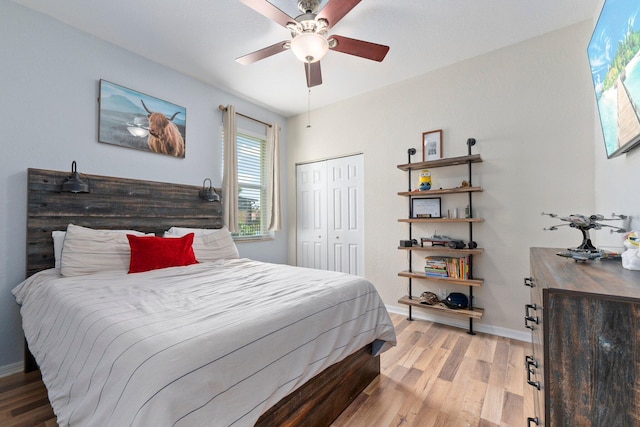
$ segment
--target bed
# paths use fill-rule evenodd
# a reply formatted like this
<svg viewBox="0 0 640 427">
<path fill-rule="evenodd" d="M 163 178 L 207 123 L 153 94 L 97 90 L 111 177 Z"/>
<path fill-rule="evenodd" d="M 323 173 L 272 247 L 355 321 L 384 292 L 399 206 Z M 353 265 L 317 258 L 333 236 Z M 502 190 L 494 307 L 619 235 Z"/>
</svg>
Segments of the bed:
<svg viewBox="0 0 640 427">
<path fill-rule="evenodd" d="M 100 271 L 87 275 L 61 275 L 62 267 L 56 267 L 51 232 L 67 230 L 68 224 L 91 229 L 128 229 L 160 235 L 175 225 L 197 229 L 221 229 L 220 204 L 201 201 L 197 196 L 199 187 L 88 175 L 92 193 L 84 194 L 60 193 L 61 182 L 69 173 L 28 169 L 27 279 L 13 291 L 21 305 L 28 355 L 35 354 L 35 362 L 26 357 L 25 370 L 39 366 L 60 425 L 329 425 L 379 372 L 379 353 L 396 343 L 394 328 L 373 285 L 364 279 L 340 273 L 320 271 L 237 258 L 210 259 L 194 264 L 129 274 L 125 271 Z"/>
</svg>

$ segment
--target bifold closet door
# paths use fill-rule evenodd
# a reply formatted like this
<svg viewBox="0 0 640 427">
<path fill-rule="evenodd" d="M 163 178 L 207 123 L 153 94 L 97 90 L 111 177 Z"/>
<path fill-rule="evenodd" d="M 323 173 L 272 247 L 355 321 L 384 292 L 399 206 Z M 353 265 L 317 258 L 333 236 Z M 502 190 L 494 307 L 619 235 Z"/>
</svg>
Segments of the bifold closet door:
<svg viewBox="0 0 640 427">
<path fill-rule="evenodd" d="M 296 170 L 297 188 L 296 192 L 297 214 L 297 266 L 327 270 L 327 205 L 326 162 L 319 162 L 297 165 Z"/>
<path fill-rule="evenodd" d="M 328 216 L 327 220 L 328 234 L 327 244 L 328 250 L 328 270 L 339 271 L 356 275 L 364 276 L 364 164 L 363 155 L 357 155 L 334 159 L 327 161 L 327 200 Z"/>
<path fill-rule="evenodd" d="M 364 276 L 364 160 L 363 155 L 350 156 L 312 163 L 297 165 L 297 262 L 300 266 L 344 272 Z"/>
</svg>

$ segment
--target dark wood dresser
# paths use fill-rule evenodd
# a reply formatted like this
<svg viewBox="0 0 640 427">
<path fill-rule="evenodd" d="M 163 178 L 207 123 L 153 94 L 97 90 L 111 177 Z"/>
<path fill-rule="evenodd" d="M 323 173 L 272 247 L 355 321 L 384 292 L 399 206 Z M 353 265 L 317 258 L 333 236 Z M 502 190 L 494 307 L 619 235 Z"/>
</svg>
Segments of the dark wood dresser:
<svg viewBox="0 0 640 427">
<path fill-rule="evenodd" d="M 640 271 L 632 271 L 622 268 L 620 261 L 605 260 L 582 263 L 555 255 L 563 249 L 541 248 L 530 248 L 531 277 L 525 279 L 525 285 L 531 286 L 531 302 L 525 306 L 525 326 L 532 330 L 532 353 L 525 357 L 528 382 L 534 392 L 535 414 L 528 418 L 528 426 L 542 426 L 621 427 L 640 426 Z"/>
</svg>

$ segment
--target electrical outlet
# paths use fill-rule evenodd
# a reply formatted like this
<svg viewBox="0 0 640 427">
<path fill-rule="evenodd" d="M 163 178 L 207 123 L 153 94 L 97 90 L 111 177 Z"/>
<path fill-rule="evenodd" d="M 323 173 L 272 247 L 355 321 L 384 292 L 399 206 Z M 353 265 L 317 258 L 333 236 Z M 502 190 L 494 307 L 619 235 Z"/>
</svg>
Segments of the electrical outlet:
<svg viewBox="0 0 640 427">
<path fill-rule="evenodd" d="M 446 299 L 447 293 L 446 289 L 442 289 L 441 287 L 438 292 L 438 297 L 441 301 L 442 300 Z"/>
</svg>

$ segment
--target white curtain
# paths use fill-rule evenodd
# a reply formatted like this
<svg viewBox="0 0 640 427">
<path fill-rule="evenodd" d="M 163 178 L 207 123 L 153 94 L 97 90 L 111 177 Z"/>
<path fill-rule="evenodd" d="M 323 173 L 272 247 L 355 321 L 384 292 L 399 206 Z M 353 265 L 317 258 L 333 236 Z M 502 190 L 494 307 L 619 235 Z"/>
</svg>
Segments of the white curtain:
<svg viewBox="0 0 640 427">
<path fill-rule="evenodd" d="M 280 183 L 280 128 L 277 123 L 273 123 L 273 125 L 267 128 L 267 200 L 269 207 L 267 222 L 269 231 L 277 231 L 281 229 Z"/>
<path fill-rule="evenodd" d="M 238 167 L 237 158 L 237 134 L 236 111 L 234 105 L 228 105 L 223 114 L 224 148 L 223 189 L 223 221 L 231 233 L 238 231 L 238 190 L 237 171 Z"/>
</svg>

